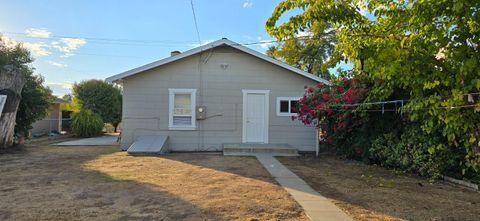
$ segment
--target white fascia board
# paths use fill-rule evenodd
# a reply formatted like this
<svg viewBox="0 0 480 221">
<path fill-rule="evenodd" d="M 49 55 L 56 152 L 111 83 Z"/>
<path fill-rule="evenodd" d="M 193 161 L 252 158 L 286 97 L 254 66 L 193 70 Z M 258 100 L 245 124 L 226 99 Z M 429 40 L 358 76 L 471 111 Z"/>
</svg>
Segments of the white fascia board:
<svg viewBox="0 0 480 221">
<path fill-rule="evenodd" d="M 221 39 L 198 47 L 184 52 L 180 54 L 147 64 L 119 74 L 106 78 L 106 81 L 111 82 L 118 81 L 122 79 L 139 73 L 145 71 L 158 67 L 165 64 L 170 63 L 201 52 L 213 48 L 223 45 L 227 45 L 249 54 L 276 65 L 318 82 L 320 82 L 328 85 L 332 84 L 329 81 L 294 67 L 256 51 L 237 43 L 227 39 Z"/>
</svg>

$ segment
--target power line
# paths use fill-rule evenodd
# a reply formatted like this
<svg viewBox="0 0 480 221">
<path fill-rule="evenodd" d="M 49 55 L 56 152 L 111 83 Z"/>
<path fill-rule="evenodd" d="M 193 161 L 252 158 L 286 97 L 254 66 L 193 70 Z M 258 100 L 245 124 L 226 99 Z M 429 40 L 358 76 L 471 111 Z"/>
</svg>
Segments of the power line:
<svg viewBox="0 0 480 221">
<path fill-rule="evenodd" d="M 192 44 L 195 42 L 187 41 L 175 41 L 169 40 L 135 39 L 130 39 L 108 38 L 92 37 L 84 36 L 62 35 L 52 35 L 47 38 L 50 38 L 58 39 L 67 38 L 79 38 L 91 41 L 98 41 L 106 43 L 125 43 L 148 44 Z M 1 31 L 0 33 L 4 33 L 4 34 L 21 36 L 26 38 L 43 39 L 47 39 L 43 37 L 32 36 L 26 33 L 15 32 L 5 31 Z"/>
<path fill-rule="evenodd" d="M 195 43 L 191 41 L 177 41 L 169 40 L 135 39 L 125 39 L 113 38 L 91 37 L 85 36 L 63 35 L 52 35 L 48 38 L 58 39 L 67 38 L 79 38 L 91 41 L 96 43 L 103 44 L 126 45 L 138 46 L 149 45 L 177 46 L 190 46 Z M 280 40 L 265 40 L 249 42 L 239 43 L 232 44 L 235 45 L 244 46 L 264 44 L 270 44 L 284 42 L 291 40 L 297 40 L 318 39 L 322 36 L 298 36 L 286 39 Z M 5 31 L 0 31 L 0 34 L 5 34 L 12 35 L 21 36 L 25 38 L 40 39 L 47 39 L 43 37 L 32 36 L 25 33 Z M 202 45 L 195 11 L 193 5 L 193 0 L 191 0 L 192 11 L 197 35 L 198 44 Z"/>
<path fill-rule="evenodd" d="M 196 15 L 194 7 L 193 0 L 190 0 L 191 7 L 194 20 L 195 27 L 197 35 L 198 41 L 198 42 L 201 46 L 201 41 L 199 29 L 198 27 Z"/>
</svg>

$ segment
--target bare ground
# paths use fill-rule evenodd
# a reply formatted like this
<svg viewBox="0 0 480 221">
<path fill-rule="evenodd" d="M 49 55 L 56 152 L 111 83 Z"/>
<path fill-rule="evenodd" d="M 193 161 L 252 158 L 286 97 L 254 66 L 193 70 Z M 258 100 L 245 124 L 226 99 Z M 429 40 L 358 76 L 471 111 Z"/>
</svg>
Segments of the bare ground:
<svg viewBox="0 0 480 221">
<path fill-rule="evenodd" d="M 202 154 L 174 154 L 163 157 L 141 156 L 129 156 L 124 152 L 118 152 L 116 147 L 51 147 L 44 144 L 37 144 L 17 153 L 0 155 L 0 220 L 307 220 L 305 214 L 296 202 L 280 187 L 272 179 L 256 159 L 247 157 L 225 157 L 220 155 Z"/>
<path fill-rule="evenodd" d="M 425 179 L 411 175 L 400 173 L 375 166 L 370 166 L 334 158 L 330 156 L 322 156 L 318 158 L 310 157 L 301 157 L 295 158 L 279 157 L 280 161 L 307 182 L 311 186 L 357 220 L 476 220 L 480 220 L 480 193 L 467 190 L 441 182 L 431 184 Z"/>
</svg>

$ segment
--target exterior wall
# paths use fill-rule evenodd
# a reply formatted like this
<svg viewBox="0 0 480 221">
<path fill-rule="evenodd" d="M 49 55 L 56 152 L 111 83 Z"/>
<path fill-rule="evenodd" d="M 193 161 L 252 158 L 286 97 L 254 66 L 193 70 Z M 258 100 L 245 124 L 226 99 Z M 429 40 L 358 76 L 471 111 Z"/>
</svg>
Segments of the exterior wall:
<svg viewBox="0 0 480 221">
<path fill-rule="evenodd" d="M 297 121 L 292 121 L 290 117 L 276 115 L 276 97 L 302 97 L 304 85 L 313 85 L 317 82 L 230 47 L 219 47 L 203 53 L 202 58 L 208 57 L 208 62 L 199 64 L 199 55 L 191 56 L 127 78 L 123 82 L 123 115 L 122 146 L 125 150 L 140 135 L 169 135 L 169 149 L 176 151 L 206 151 L 221 150 L 221 143 L 242 143 L 242 108 L 243 98 L 242 89 L 261 90 L 270 90 L 269 101 L 269 143 L 287 143 L 303 151 L 314 151 L 316 140 L 315 127 L 305 126 Z M 169 106 L 169 88 L 197 89 L 196 106 L 205 105 L 208 119 L 197 121 L 197 130 L 191 131 L 182 131 L 168 130 Z M 221 64 L 229 64 L 226 69 L 221 68 Z M 203 73 L 201 78 L 199 70 Z"/>
<path fill-rule="evenodd" d="M 31 134 L 47 134 L 52 131 L 56 131 L 60 132 L 61 130 L 61 120 L 62 116 L 61 115 L 60 104 L 56 103 L 49 107 L 48 114 L 45 118 L 37 121 L 31 126 L 33 127 L 30 131 Z"/>
</svg>

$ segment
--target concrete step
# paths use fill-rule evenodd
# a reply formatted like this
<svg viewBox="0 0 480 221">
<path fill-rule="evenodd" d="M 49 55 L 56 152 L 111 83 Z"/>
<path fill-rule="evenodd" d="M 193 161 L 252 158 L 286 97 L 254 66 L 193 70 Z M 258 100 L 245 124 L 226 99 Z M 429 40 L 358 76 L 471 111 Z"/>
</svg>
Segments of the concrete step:
<svg viewBox="0 0 480 221">
<path fill-rule="evenodd" d="M 226 155 L 249 156 L 261 154 L 266 154 L 278 156 L 298 156 L 298 149 L 294 148 L 287 144 L 246 144 L 242 143 L 240 144 L 223 144 L 223 154 Z"/>
</svg>

